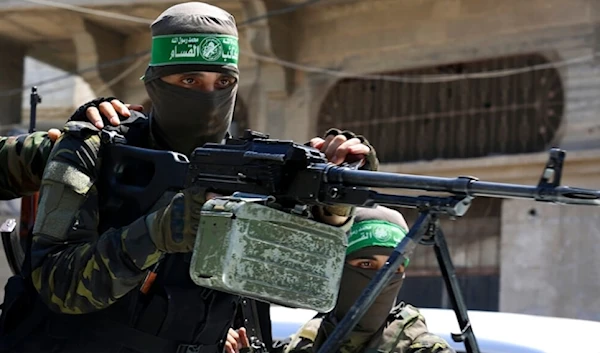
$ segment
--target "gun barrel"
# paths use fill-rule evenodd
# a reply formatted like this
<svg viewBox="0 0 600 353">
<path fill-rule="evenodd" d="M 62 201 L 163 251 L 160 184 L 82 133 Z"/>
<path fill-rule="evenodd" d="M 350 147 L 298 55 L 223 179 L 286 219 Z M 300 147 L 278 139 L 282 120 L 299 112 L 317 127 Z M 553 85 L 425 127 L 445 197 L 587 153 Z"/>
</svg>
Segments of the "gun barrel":
<svg viewBox="0 0 600 353">
<path fill-rule="evenodd" d="M 530 199 L 559 203 L 595 205 L 600 206 L 600 191 L 587 189 L 566 187 L 533 186 L 516 184 L 480 181 L 471 177 L 460 177 L 454 178 L 426 176 L 355 170 L 342 167 L 331 167 L 327 173 L 327 179 L 335 181 L 348 186 L 355 186 L 420 190 L 434 192 L 459 193 L 471 196 Z"/>
</svg>

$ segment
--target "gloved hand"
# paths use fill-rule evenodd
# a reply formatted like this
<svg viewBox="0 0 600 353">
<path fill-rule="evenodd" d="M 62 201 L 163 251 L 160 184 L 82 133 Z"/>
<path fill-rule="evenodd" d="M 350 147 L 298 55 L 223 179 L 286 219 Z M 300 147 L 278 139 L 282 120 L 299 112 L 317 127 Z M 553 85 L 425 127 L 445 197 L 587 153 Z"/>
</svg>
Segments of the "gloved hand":
<svg viewBox="0 0 600 353">
<path fill-rule="evenodd" d="M 325 139 L 327 139 L 327 136 L 332 136 L 343 135 L 349 140 L 353 138 L 359 139 L 361 143 L 369 147 L 370 151 L 367 155 L 364 156 L 364 164 L 358 169 L 364 170 L 377 171 L 379 166 L 379 162 L 376 153 L 375 149 L 370 143 L 364 136 L 355 134 L 355 133 L 348 130 L 343 131 L 336 128 L 332 128 L 327 131 L 325 135 Z"/>
<path fill-rule="evenodd" d="M 318 148 L 323 152 L 327 154 L 326 151 L 333 156 L 334 156 L 340 151 L 347 154 L 344 155 L 345 161 L 343 162 L 352 163 L 362 159 L 364 163 L 358 168 L 362 170 L 369 170 L 374 171 L 378 170 L 379 162 L 377 158 L 375 149 L 364 136 L 356 134 L 350 131 L 333 128 L 325 132 L 324 140 L 319 138 L 312 139 L 310 143 L 313 147 Z M 343 135 L 346 141 L 356 138 L 364 145 L 369 148 L 369 153 L 362 155 L 353 154 L 347 149 L 342 147 L 344 142 L 342 141 L 338 141 L 342 145 L 334 143 L 332 138 L 339 135 Z M 352 212 L 352 207 L 337 205 L 323 207 L 323 212 L 325 216 L 332 216 L 349 217 Z M 331 148 L 332 145 L 337 146 L 336 148 Z M 327 157 L 331 160 L 331 156 Z"/>
<path fill-rule="evenodd" d="M 205 188 L 191 187 L 175 195 L 167 206 L 156 211 L 147 216 L 146 221 L 151 238 L 158 249 L 167 253 L 184 253 L 189 252 L 193 249 L 200 219 L 201 209 L 207 197 Z"/>
<path fill-rule="evenodd" d="M 101 129 L 107 126 L 117 126 L 122 122 L 132 117 L 131 111 L 143 112 L 143 106 L 132 104 L 125 104 L 114 97 L 100 97 L 84 104 L 77 109 L 67 121 L 91 122 L 96 128 Z"/>
</svg>

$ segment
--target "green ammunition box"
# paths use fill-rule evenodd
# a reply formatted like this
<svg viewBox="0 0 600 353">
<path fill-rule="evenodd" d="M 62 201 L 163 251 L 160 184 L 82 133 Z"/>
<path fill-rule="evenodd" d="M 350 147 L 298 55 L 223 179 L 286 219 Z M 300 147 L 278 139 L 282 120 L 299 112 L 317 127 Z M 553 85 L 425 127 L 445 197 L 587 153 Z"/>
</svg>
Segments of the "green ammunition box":
<svg viewBox="0 0 600 353">
<path fill-rule="evenodd" d="M 310 309 L 325 313 L 332 310 L 336 303 L 343 267 L 347 242 L 346 235 L 342 229 L 313 221 L 304 217 L 285 212 L 245 199 L 224 197 L 208 201 L 202 208 L 201 219 L 190 267 L 190 276 L 195 283 L 200 286 L 289 307 Z"/>
</svg>

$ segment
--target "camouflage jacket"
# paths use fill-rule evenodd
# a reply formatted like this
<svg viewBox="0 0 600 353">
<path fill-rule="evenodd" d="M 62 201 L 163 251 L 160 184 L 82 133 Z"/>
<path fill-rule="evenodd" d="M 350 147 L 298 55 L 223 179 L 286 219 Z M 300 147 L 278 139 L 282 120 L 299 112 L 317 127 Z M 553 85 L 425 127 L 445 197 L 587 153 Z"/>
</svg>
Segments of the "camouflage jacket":
<svg viewBox="0 0 600 353">
<path fill-rule="evenodd" d="M 41 183 L 39 206 L 33 233 L 32 256 L 32 281 L 42 299 L 53 311 L 74 314 L 88 313 L 106 308 L 142 283 L 149 267 L 157 263 L 162 254 L 151 240 L 144 216 L 121 228 L 111 228 L 101 234 L 98 230 L 99 222 L 98 192 L 97 185 L 101 163 L 101 140 L 97 129 L 89 123 L 69 122 L 65 127 L 65 132 L 56 142 L 50 154 Z M 126 120 L 121 124 L 126 128 Z"/>
<path fill-rule="evenodd" d="M 451 353 L 455 352 L 444 339 L 428 332 L 425 319 L 414 306 L 401 304 L 393 309 L 388 319 L 388 324 L 380 333 L 369 339 L 363 340 L 352 333 L 346 344 L 341 345 L 340 352 L 345 353 L 372 352 L 376 353 L 380 352 L 407 353 Z M 292 338 L 290 343 L 285 349 L 285 353 L 316 353 L 315 342 L 323 343 L 328 335 L 333 331 L 334 326 L 322 318 L 316 317 L 304 325 Z"/>
<path fill-rule="evenodd" d="M 38 191 L 40 187 L 43 172 L 52 147 L 52 142 L 48 137 L 46 132 L 34 132 L 36 133 L 7 137 L 0 137 L 0 174 L 0 200 L 7 200 L 30 195 Z"/>
</svg>

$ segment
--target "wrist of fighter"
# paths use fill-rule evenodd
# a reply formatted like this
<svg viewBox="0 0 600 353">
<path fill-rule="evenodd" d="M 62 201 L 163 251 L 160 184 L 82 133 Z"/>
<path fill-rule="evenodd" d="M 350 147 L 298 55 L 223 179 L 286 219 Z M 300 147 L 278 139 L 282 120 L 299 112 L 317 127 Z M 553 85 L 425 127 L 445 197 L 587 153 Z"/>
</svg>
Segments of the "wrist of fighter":
<svg viewBox="0 0 600 353">
<path fill-rule="evenodd" d="M 167 251 L 162 228 L 162 218 L 167 208 L 163 208 L 151 213 L 144 218 L 145 224 L 148 231 L 148 235 L 150 239 L 158 250 L 162 252 L 167 252 Z"/>
<path fill-rule="evenodd" d="M 192 229 L 188 229 L 191 222 L 185 220 L 180 214 L 177 199 L 175 203 L 152 213 L 146 217 L 146 223 L 150 237 L 158 249 L 167 253 L 183 253 L 191 251 L 193 243 L 189 238 L 196 233 Z"/>
<path fill-rule="evenodd" d="M 205 189 L 195 188 L 189 188 L 175 195 L 169 205 L 154 212 L 146 217 L 146 221 L 150 236 L 160 250 L 171 253 L 184 253 L 192 250 L 200 219 L 201 208 L 205 200 Z"/>
<path fill-rule="evenodd" d="M 319 222 L 331 225 L 345 229 L 349 229 L 351 225 L 354 214 L 355 208 L 346 206 L 316 206 L 312 208 L 313 217 Z"/>
<path fill-rule="evenodd" d="M 349 206 L 341 205 L 330 205 L 326 206 L 322 206 L 321 208 L 323 215 L 329 217 L 334 216 L 345 217 L 349 217 L 353 212 L 353 207 Z"/>
<path fill-rule="evenodd" d="M 136 267 L 142 271 L 147 269 L 156 264 L 165 252 L 158 247 L 149 233 L 150 228 L 147 222 L 148 217 L 141 217 L 129 225 L 127 231 L 121 233 L 121 242 L 123 250 L 129 257 Z"/>
</svg>

